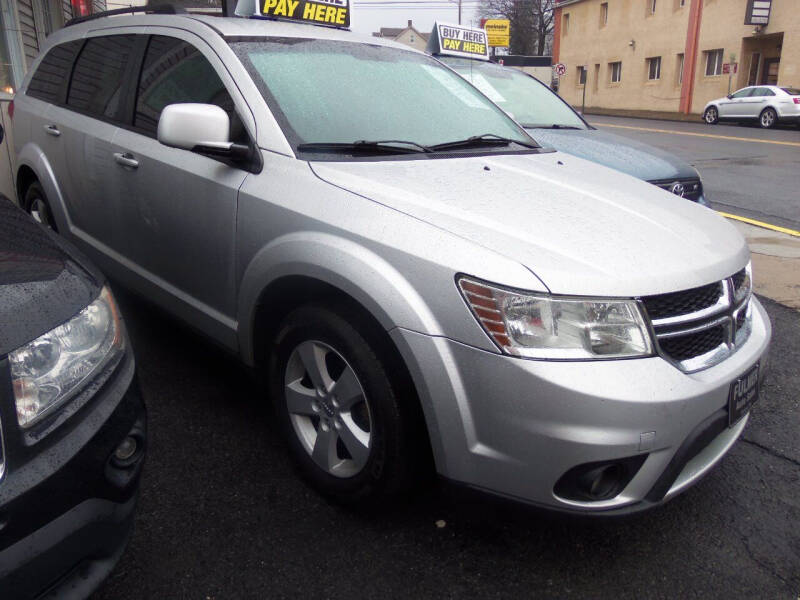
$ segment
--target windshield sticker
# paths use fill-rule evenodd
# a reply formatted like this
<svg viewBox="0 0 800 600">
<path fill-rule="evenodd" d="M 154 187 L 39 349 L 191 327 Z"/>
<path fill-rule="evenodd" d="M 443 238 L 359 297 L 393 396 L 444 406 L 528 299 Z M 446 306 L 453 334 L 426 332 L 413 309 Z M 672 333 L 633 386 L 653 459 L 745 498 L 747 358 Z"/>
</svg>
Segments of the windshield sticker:
<svg viewBox="0 0 800 600">
<path fill-rule="evenodd" d="M 443 68 L 430 65 L 422 65 L 422 68 L 454 95 L 459 98 L 462 102 L 472 108 L 487 109 L 492 105 L 488 105 L 472 92 L 468 85 L 463 85 L 454 77 L 452 73 Z"/>
<path fill-rule="evenodd" d="M 350 0 L 240 0 L 236 9 L 236 14 L 240 16 L 258 16 L 344 28 L 349 28 L 351 23 L 350 8 Z"/>
<path fill-rule="evenodd" d="M 474 73 L 471 78 L 471 83 L 483 93 L 491 100 L 496 103 L 505 103 L 506 99 L 502 95 L 482 74 Z"/>
<path fill-rule="evenodd" d="M 489 60 L 487 35 L 485 29 L 469 28 L 456 25 L 445 24 L 436 22 L 427 46 L 427 52 L 436 55 L 450 55 L 485 60 Z"/>
</svg>

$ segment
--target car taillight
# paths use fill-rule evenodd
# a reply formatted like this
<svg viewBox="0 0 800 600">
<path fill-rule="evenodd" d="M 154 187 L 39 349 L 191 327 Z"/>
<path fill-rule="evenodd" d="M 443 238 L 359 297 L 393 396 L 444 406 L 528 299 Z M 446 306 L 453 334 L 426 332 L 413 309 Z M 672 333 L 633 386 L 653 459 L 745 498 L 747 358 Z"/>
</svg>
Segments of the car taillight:
<svg viewBox="0 0 800 600">
<path fill-rule="evenodd" d="M 799 104 L 800 106 L 800 97 L 793 97 L 793 100 L 795 104 Z"/>
<path fill-rule="evenodd" d="M 14 102 L 15 101 L 11 100 L 7 108 L 8 117 L 13 119 L 14 111 Z"/>
</svg>

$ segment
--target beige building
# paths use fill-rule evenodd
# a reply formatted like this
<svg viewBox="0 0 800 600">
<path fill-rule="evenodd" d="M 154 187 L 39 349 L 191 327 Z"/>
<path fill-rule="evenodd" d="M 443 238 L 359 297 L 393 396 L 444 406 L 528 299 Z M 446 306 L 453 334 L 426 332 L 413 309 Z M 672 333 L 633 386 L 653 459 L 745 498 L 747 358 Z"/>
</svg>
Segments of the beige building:
<svg viewBox="0 0 800 600">
<path fill-rule="evenodd" d="M 387 38 L 409 46 L 421 51 L 425 51 L 429 35 L 428 33 L 421 33 L 414 28 L 411 20 L 409 18 L 407 27 L 403 28 L 390 28 L 382 27 L 379 31 L 372 34 L 375 37 Z"/>
<path fill-rule="evenodd" d="M 556 7 L 553 60 L 567 65 L 567 74 L 561 78 L 559 93 L 573 105 L 581 105 L 584 94 L 587 111 L 591 108 L 700 113 L 708 101 L 744 86 L 760 84 L 800 86 L 800 0 L 561 0 Z"/>
</svg>

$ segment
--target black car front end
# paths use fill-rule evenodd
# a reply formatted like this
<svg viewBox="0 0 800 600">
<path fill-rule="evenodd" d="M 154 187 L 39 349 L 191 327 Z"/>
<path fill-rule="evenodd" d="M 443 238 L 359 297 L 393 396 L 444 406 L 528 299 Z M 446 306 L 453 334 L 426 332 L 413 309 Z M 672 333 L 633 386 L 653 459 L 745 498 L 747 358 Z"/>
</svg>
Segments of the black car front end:
<svg viewBox="0 0 800 600">
<path fill-rule="evenodd" d="M 130 537 L 146 445 L 146 414 L 136 379 L 134 357 L 113 297 L 97 271 L 69 245 L 36 225 L 9 203 L 0 200 L 0 369 L 0 599 L 9 600 L 47 597 L 84 598 L 93 592 L 116 564 Z"/>
</svg>

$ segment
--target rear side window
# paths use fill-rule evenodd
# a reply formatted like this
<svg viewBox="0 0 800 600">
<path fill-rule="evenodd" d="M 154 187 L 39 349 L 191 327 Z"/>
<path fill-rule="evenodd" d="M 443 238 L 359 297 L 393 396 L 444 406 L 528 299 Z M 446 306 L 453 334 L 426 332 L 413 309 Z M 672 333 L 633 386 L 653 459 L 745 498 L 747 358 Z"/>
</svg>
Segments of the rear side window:
<svg viewBox="0 0 800 600">
<path fill-rule="evenodd" d="M 67 104 L 77 110 L 98 116 L 109 118 L 115 117 L 122 101 L 123 76 L 134 45 L 135 35 L 116 35 L 89 39 L 77 59 L 69 89 Z"/>
<path fill-rule="evenodd" d="M 66 86 L 74 60 L 83 43 L 83 39 L 57 45 L 49 51 L 41 61 L 28 86 L 26 94 L 35 98 L 52 103 L 59 103 L 63 102 Z"/>
<path fill-rule="evenodd" d="M 164 107 L 174 103 L 198 103 L 213 104 L 219 106 L 229 114 L 231 125 L 231 139 L 236 142 L 246 138 L 243 126 L 235 112 L 234 103 L 223 83 L 213 67 L 200 51 L 190 44 L 178 39 L 164 36 L 152 36 L 146 53 L 139 84 L 133 125 L 147 135 L 156 136 L 159 117 Z"/>
<path fill-rule="evenodd" d="M 781 88 L 783 91 L 790 95 L 792 95 L 796 96 L 800 95 L 800 89 L 792 88 Z"/>
</svg>

